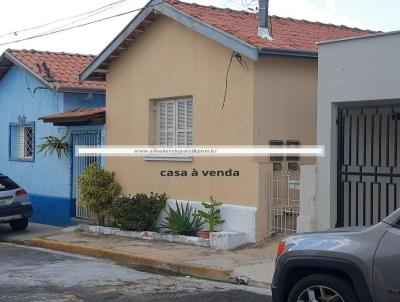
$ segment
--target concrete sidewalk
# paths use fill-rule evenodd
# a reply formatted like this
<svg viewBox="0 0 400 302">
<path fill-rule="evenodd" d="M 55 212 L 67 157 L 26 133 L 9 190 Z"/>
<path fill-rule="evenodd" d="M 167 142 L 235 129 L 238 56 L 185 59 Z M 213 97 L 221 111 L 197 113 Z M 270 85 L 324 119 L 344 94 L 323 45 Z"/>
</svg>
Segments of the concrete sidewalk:
<svg viewBox="0 0 400 302">
<path fill-rule="evenodd" d="M 137 265 L 142 265 L 190 276 L 219 281 L 239 283 L 262 287 L 269 287 L 272 280 L 277 243 L 280 239 L 272 239 L 261 244 L 232 251 L 220 251 L 209 248 L 167 242 L 157 241 L 138 240 L 116 236 L 109 236 L 90 233 L 70 232 L 65 232 L 26 240 L 29 245 L 98 257 L 128 262 Z"/>
</svg>

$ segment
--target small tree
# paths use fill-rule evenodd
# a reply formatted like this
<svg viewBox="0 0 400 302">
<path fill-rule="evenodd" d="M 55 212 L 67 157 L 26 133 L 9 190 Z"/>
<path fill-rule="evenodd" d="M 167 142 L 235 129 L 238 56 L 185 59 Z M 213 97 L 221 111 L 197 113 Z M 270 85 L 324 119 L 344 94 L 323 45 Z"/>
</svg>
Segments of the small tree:
<svg viewBox="0 0 400 302">
<path fill-rule="evenodd" d="M 209 232 L 215 232 L 215 227 L 225 222 L 225 221 L 221 219 L 221 212 L 219 208 L 222 204 L 214 200 L 212 196 L 210 198 L 210 202 L 208 203 L 202 203 L 203 206 L 208 210 L 207 212 L 200 210 L 195 214 L 195 216 L 203 218 L 206 224 L 208 224 L 209 228 Z"/>
<path fill-rule="evenodd" d="M 106 213 L 109 209 L 112 203 L 113 199 L 119 195 L 121 188 L 119 184 L 114 179 L 114 173 L 103 169 L 97 164 L 90 164 L 78 178 L 79 198 L 80 204 L 85 208 L 94 212 L 96 215 L 98 225 L 104 225 Z"/>
</svg>

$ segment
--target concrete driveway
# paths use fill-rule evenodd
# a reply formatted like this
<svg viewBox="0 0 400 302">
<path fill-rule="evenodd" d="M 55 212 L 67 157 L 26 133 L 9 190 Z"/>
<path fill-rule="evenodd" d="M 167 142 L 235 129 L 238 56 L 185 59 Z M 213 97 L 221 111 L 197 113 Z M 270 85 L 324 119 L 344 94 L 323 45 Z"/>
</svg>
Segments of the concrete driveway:
<svg viewBox="0 0 400 302">
<path fill-rule="evenodd" d="M 31 248 L 10 244 L 0 243 L 0 301 L 92 301 L 189 301 L 227 301 L 231 302 L 240 301 L 252 302 L 261 301 L 271 301 L 264 289 L 253 288 L 181 277 L 161 275 L 153 273 L 139 271 L 132 268 L 124 267 L 108 261 L 87 257 L 73 255 L 47 250 Z"/>
</svg>

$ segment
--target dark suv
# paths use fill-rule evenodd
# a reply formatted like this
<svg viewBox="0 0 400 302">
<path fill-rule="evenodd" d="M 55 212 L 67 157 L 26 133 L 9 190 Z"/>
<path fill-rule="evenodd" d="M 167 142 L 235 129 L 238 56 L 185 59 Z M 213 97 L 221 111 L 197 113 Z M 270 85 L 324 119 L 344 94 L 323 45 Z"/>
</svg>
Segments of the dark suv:
<svg viewBox="0 0 400 302">
<path fill-rule="evenodd" d="M 343 228 L 325 232 L 291 235 L 281 241 L 278 248 L 278 255 L 272 287 L 273 302 L 304 302 L 308 301 L 315 302 L 323 301 L 338 302 L 396 302 L 400 301 L 400 208 L 381 222 L 371 227 Z"/>
<path fill-rule="evenodd" d="M 27 228 L 28 224 L 28 218 L 32 216 L 32 212 L 33 212 L 31 203 L 29 200 L 27 192 L 8 177 L 0 173 L 0 223 L 9 223 L 13 230 L 23 230 Z"/>
</svg>

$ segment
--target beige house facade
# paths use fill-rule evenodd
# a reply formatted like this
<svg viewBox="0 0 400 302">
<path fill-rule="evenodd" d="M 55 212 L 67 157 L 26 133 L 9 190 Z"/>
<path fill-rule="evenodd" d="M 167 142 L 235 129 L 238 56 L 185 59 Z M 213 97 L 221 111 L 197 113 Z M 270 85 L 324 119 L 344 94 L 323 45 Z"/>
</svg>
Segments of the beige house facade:
<svg viewBox="0 0 400 302">
<path fill-rule="evenodd" d="M 271 140 L 296 140 L 302 145 L 314 145 L 316 136 L 316 113 L 318 65 L 316 51 L 302 51 L 261 53 L 259 49 L 246 42 L 240 43 L 236 37 L 224 33 L 224 37 L 232 38 L 232 43 L 218 37 L 219 29 L 212 32 L 197 29 L 205 22 L 190 14 L 190 9 L 202 11 L 210 8 L 175 1 L 170 3 L 154 4 L 136 17 L 137 23 L 125 29 L 82 74 L 81 78 L 101 78 L 107 82 L 107 92 L 106 145 L 268 145 Z M 266 176 L 273 173 L 273 163 L 268 156 L 260 158 L 250 157 L 219 157 L 165 158 L 107 157 L 107 169 L 114 171 L 124 193 L 149 192 L 166 193 L 172 201 L 189 201 L 196 207 L 211 196 L 224 204 L 222 212 L 226 222 L 221 228 L 228 231 L 245 232 L 252 243 L 270 235 L 268 205 L 271 193 Z M 299 159 L 299 165 L 315 162 L 313 158 Z M 223 14 L 225 10 L 213 8 L 213 13 Z M 281 163 L 283 169 L 287 169 L 287 163 L 284 159 Z M 182 21 L 181 17 L 191 18 L 189 23 Z M 241 48 L 247 45 L 253 52 Z"/>
</svg>

